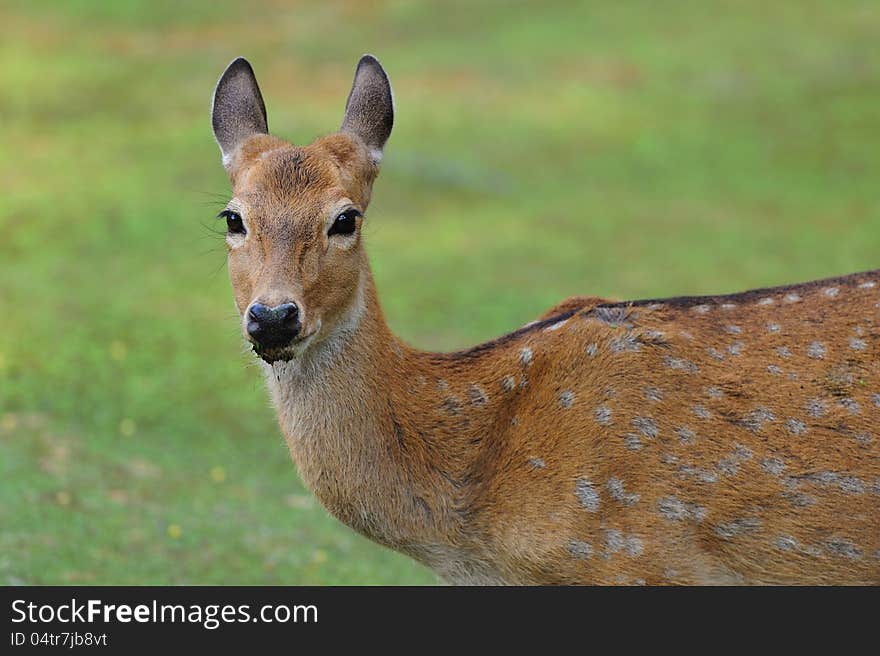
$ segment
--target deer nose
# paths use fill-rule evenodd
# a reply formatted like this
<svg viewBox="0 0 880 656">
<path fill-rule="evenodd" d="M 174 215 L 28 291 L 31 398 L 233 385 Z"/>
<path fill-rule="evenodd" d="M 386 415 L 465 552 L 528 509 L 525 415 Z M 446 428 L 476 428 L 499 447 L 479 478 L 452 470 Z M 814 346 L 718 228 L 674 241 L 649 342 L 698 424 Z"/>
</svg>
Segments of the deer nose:
<svg viewBox="0 0 880 656">
<path fill-rule="evenodd" d="M 247 332 L 252 339 L 263 348 L 275 348 L 287 345 L 300 333 L 301 325 L 299 318 L 299 310 L 296 304 L 289 302 L 272 307 L 259 303 L 253 303 L 247 313 Z"/>
</svg>

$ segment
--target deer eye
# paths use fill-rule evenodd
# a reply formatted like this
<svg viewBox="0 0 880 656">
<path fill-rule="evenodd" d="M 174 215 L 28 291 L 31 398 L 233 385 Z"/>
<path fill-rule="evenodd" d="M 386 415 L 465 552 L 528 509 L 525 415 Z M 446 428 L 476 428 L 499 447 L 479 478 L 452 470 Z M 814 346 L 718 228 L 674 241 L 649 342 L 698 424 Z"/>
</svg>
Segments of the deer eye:
<svg viewBox="0 0 880 656">
<path fill-rule="evenodd" d="M 349 235 L 353 234 L 356 228 L 356 223 L 357 217 L 362 215 L 357 209 L 349 209 L 339 214 L 330 227 L 328 231 L 328 237 L 336 234 L 345 235 Z"/>
<path fill-rule="evenodd" d="M 228 233 L 233 234 L 245 234 L 246 232 L 241 215 L 236 212 L 229 210 L 223 210 L 218 216 L 218 218 L 226 218 Z"/>
</svg>

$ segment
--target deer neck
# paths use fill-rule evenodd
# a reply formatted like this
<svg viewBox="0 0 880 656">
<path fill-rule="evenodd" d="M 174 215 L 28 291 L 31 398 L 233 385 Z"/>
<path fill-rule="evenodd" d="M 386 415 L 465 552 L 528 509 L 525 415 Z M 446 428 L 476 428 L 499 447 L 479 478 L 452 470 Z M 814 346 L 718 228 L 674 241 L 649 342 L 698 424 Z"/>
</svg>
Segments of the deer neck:
<svg viewBox="0 0 880 656">
<path fill-rule="evenodd" d="M 424 374 L 425 361 L 431 356 L 411 349 L 397 339 L 385 323 L 371 274 L 367 269 L 348 317 L 334 333 L 318 344 L 311 345 L 299 359 L 264 366 L 279 422 L 302 479 L 327 509 L 345 523 L 370 538 L 418 557 L 420 549 L 448 543 L 458 530 L 455 477 L 450 473 L 460 469 L 460 463 L 450 462 L 447 449 L 437 449 L 436 429 L 419 410 L 421 400 L 412 396 L 412 378 L 428 379 Z"/>
</svg>

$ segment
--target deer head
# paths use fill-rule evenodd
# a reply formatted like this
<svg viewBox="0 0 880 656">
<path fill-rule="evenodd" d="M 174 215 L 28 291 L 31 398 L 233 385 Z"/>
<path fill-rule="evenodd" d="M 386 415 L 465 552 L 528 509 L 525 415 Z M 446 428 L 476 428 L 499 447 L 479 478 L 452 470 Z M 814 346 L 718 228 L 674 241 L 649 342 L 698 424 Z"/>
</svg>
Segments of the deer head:
<svg viewBox="0 0 880 656">
<path fill-rule="evenodd" d="M 214 135 L 222 153 L 222 161 L 232 183 L 232 198 L 220 215 L 227 222 L 228 267 L 237 308 L 242 318 L 242 332 L 257 354 L 267 362 L 291 360 L 353 326 L 363 309 L 362 284 L 368 264 L 360 235 L 383 150 L 393 125 L 393 100 L 390 84 L 383 68 L 375 58 L 367 54 L 359 61 L 339 132 L 319 138 L 307 146 L 297 146 L 269 134 L 264 102 L 251 66 L 243 57 L 233 61 L 221 76 L 214 93 L 212 119 Z"/>
</svg>

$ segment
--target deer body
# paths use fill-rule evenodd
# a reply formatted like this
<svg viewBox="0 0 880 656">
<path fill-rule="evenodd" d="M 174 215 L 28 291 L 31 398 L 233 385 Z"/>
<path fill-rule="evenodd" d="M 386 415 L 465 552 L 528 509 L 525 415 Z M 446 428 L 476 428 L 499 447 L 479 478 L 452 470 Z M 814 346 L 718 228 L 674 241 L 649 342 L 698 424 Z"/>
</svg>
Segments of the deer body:
<svg viewBox="0 0 880 656">
<path fill-rule="evenodd" d="M 249 66 L 233 63 L 221 79 L 215 99 L 215 131 L 234 185 L 230 224 L 230 274 L 245 333 L 261 357 L 281 428 L 304 482 L 333 515 L 367 537 L 420 560 L 453 584 L 626 583 L 879 583 L 880 574 L 880 272 L 728 296 L 617 303 L 595 298 L 571 298 L 520 330 L 473 349 L 445 354 L 418 351 L 397 340 L 385 323 L 370 270 L 348 207 L 364 212 L 391 121 L 390 87 L 377 61 L 365 58 L 358 70 L 341 132 L 301 148 L 267 135 L 261 99 Z M 255 304 L 296 306 L 291 341 L 269 345 Z"/>
</svg>

